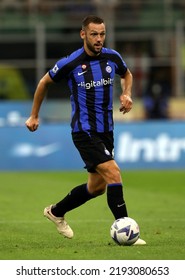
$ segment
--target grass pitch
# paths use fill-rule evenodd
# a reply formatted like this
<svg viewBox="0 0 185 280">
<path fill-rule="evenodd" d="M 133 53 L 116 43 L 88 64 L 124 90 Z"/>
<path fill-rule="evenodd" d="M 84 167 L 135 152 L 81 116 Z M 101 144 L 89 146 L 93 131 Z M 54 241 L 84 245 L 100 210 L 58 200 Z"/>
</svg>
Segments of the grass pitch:
<svg viewBox="0 0 185 280">
<path fill-rule="evenodd" d="M 185 190 L 184 186 L 185 178 L 185 171 L 130 171 L 128 172 L 123 172 L 124 192 L 130 217 L 134 218 L 140 225 L 141 237 L 146 240 L 147 246 L 131 246 L 127 247 L 119 246 L 111 239 L 109 231 L 112 223 L 114 219 L 106 204 L 106 195 L 101 196 L 88 202 L 80 207 L 70 212 L 66 215 L 66 219 L 74 231 L 75 235 L 72 240 L 65 239 L 57 233 L 54 224 L 43 217 L 43 211 L 44 207 L 56 202 L 63 198 L 73 187 L 86 181 L 87 172 L 40 172 L 0 173 L 0 204 L 1 208 L 0 225 L 0 260 L 7 260 L 119 260 L 185 260 L 185 227 L 184 204 Z"/>
</svg>

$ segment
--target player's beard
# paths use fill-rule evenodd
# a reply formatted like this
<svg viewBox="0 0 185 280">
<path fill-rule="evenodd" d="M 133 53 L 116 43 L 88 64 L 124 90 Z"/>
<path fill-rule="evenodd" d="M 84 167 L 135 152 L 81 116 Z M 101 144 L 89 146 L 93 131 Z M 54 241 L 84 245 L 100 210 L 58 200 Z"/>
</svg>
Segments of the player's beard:
<svg viewBox="0 0 185 280">
<path fill-rule="evenodd" d="M 91 44 L 87 41 L 86 42 L 87 48 L 95 55 L 99 55 L 101 52 L 103 45 L 102 44 L 98 44 L 98 43 L 93 45 Z M 97 46 L 99 50 L 96 50 L 96 46 Z"/>
</svg>

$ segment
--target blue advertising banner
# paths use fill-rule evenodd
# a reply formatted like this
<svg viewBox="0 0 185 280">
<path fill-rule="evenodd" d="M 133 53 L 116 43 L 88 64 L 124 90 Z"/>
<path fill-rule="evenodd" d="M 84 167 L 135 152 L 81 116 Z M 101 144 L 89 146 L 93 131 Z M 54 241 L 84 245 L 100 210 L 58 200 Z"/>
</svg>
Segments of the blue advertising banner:
<svg viewBox="0 0 185 280">
<path fill-rule="evenodd" d="M 39 128 L 36 132 L 29 132 L 25 126 L 4 126 L 0 127 L 0 170 L 4 171 L 29 170 L 83 170 L 84 164 L 72 142 L 69 122 L 58 124 L 41 124 Z M 167 121 L 153 122 L 115 123 L 115 158 L 121 169 L 185 169 L 185 122 Z"/>
<path fill-rule="evenodd" d="M 60 125 L 41 125 L 39 129 L 35 132 L 31 132 L 25 127 L 4 127 L 0 128 L 0 170 L 58 170 L 79 169 L 83 167 L 83 162 L 82 162 L 78 153 L 73 145 L 71 137 L 69 124 L 64 124 Z"/>
<path fill-rule="evenodd" d="M 121 168 L 132 169 L 181 169 L 185 168 L 185 122 L 165 121 L 151 122 L 147 121 L 149 122 L 144 122 L 124 124 L 120 124 L 115 126 L 115 158 Z"/>
</svg>

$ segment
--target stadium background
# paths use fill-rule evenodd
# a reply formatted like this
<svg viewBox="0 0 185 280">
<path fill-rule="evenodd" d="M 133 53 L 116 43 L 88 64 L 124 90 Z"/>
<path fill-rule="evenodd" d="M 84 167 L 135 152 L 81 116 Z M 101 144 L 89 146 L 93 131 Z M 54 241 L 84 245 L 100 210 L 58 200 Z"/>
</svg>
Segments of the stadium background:
<svg viewBox="0 0 185 280">
<path fill-rule="evenodd" d="M 50 90 L 41 110 L 41 126 L 39 131 L 33 134 L 26 130 L 24 123 L 30 112 L 34 91 L 37 83 L 41 77 L 59 58 L 68 54 L 82 45 L 79 33 L 82 18 L 88 14 L 97 14 L 105 18 L 107 25 L 107 33 L 106 46 L 117 49 L 123 56 L 134 76 L 134 85 L 133 92 L 134 106 L 132 111 L 124 117 L 118 112 L 120 88 L 118 79 L 115 85 L 115 103 L 114 107 L 116 139 L 115 144 L 116 159 L 122 169 L 143 169 L 162 168 L 185 169 L 185 163 L 185 81 L 185 4 L 183 0 L 165 0 L 161 1 L 149 0 L 93 0 L 89 1 L 41 0 L 0 0 L 0 149 L 1 153 L 0 162 L 0 170 L 46 170 L 81 169 L 83 165 L 70 140 L 70 129 L 69 125 L 70 115 L 69 92 L 64 80 L 57 90 L 55 86 Z M 66 144 L 70 153 L 66 153 Z M 155 103 L 155 110 L 150 110 Z"/>
</svg>

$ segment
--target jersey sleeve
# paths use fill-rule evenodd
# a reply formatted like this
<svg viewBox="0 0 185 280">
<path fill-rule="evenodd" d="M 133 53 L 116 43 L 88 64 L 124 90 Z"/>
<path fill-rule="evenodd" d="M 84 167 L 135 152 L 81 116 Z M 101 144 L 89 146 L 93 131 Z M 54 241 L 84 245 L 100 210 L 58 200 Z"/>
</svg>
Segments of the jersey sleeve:
<svg viewBox="0 0 185 280">
<path fill-rule="evenodd" d="M 51 78 L 54 82 L 60 82 L 61 80 L 69 77 L 75 66 L 78 61 L 79 57 L 83 56 L 84 51 L 83 47 L 75 51 L 69 55 L 65 57 L 64 57 L 57 61 L 53 68 L 48 71 L 50 72 L 48 72 Z"/>
<path fill-rule="evenodd" d="M 122 77 L 126 73 L 128 68 L 126 62 L 125 62 L 120 54 L 120 53 L 113 49 L 111 49 L 103 48 L 104 52 L 107 56 L 107 57 L 111 59 L 115 66 L 115 73 Z"/>
<path fill-rule="evenodd" d="M 50 72 L 48 72 L 51 78 L 54 82 L 59 82 L 67 76 L 69 72 L 69 70 L 67 66 L 68 62 L 68 57 L 64 57 L 66 58 L 63 58 L 57 61 L 53 68 L 48 71 Z"/>
<path fill-rule="evenodd" d="M 126 63 L 118 52 L 115 51 L 116 55 L 116 74 L 120 75 L 121 77 L 124 76 L 127 71 L 128 68 Z"/>
</svg>

